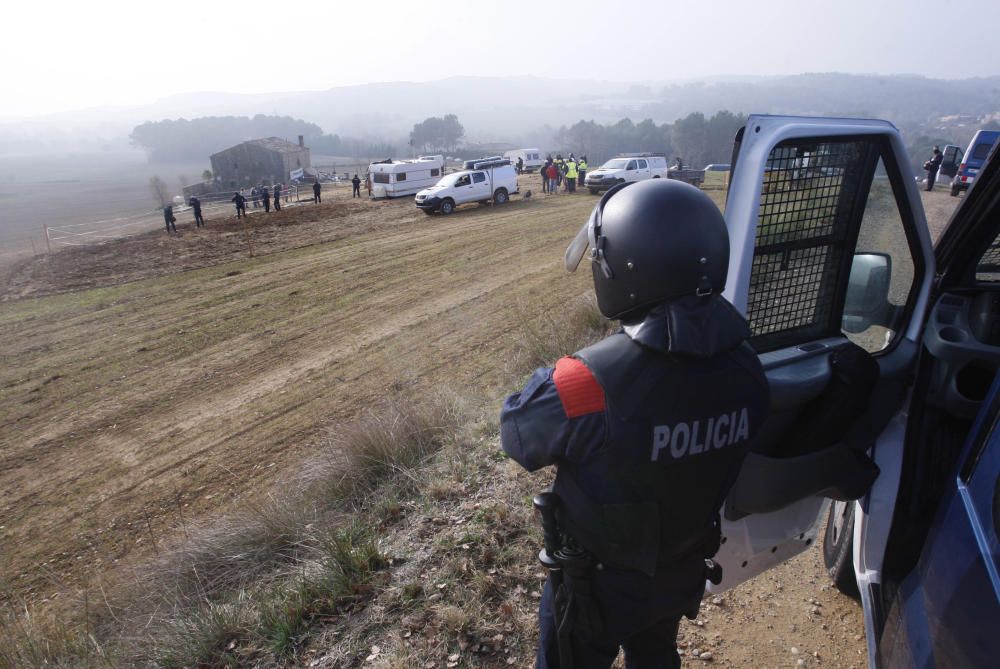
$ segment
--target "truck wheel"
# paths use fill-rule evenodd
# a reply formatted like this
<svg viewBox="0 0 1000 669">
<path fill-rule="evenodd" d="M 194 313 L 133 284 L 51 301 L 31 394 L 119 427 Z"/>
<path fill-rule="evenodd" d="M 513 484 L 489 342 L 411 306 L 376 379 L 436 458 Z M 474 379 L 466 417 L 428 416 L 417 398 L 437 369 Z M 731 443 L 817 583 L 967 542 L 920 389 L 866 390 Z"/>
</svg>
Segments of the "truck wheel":
<svg viewBox="0 0 1000 669">
<path fill-rule="evenodd" d="M 509 198 L 507 190 L 503 188 L 498 188 L 493 196 L 493 203 L 496 205 L 500 205 L 504 204 L 508 202 Z"/>
<path fill-rule="evenodd" d="M 454 201 L 450 199 L 444 199 L 439 206 L 439 212 L 443 215 L 448 215 L 454 212 L 455 206 Z"/>
<path fill-rule="evenodd" d="M 823 551 L 824 564 L 836 588 L 844 594 L 855 599 L 860 599 L 853 562 L 853 537 L 855 521 L 854 502 L 833 501 L 831 505 L 824 536 Z"/>
<path fill-rule="evenodd" d="M 950 195 L 953 197 L 957 197 L 960 191 L 960 188 L 956 185 L 952 185 L 950 189 Z"/>
</svg>

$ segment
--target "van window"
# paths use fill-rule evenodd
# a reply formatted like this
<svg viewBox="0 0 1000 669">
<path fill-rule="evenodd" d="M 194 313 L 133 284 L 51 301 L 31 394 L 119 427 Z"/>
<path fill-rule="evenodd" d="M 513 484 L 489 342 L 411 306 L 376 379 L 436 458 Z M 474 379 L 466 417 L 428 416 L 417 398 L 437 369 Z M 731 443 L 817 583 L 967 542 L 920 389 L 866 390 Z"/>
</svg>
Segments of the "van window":
<svg viewBox="0 0 1000 669">
<path fill-rule="evenodd" d="M 635 170 L 636 168 L 636 161 L 632 160 L 633 161 L 629 161 L 626 167 L 626 170 Z"/>
<path fill-rule="evenodd" d="M 396 180 L 397 182 L 401 182 L 406 180 L 406 173 L 397 173 L 396 176 Z"/>
<path fill-rule="evenodd" d="M 638 163 L 639 168 L 646 169 L 647 167 L 647 161 L 645 160 L 639 160 Z"/>
<path fill-rule="evenodd" d="M 389 174 L 385 173 L 375 173 L 373 176 L 373 183 L 381 183 L 385 184 L 390 183 Z"/>
<path fill-rule="evenodd" d="M 440 169 L 436 168 L 432 168 L 431 171 L 431 175 L 432 177 L 436 177 L 440 175 Z"/>
<path fill-rule="evenodd" d="M 473 174 L 473 181 L 476 183 L 480 183 L 485 182 L 486 179 L 484 173 L 480 173 L 478 172 Z"/>
<path fill-rule="evenodd" d="M 976 145 L 973 150 L 971 158 L 975 160 L 984 160 L 988 157 L 992 144 L 988 142 L 984 142 Z"/>
</svg>

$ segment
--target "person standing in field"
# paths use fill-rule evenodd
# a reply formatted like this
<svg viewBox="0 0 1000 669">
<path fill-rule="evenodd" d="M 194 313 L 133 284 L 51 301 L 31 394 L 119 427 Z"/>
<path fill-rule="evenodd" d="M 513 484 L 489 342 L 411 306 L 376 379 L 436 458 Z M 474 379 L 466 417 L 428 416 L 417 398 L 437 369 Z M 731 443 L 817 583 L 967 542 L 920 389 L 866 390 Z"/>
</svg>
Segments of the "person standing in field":
<svg viewBox="0 0 1000 669">
<path fill-rule="evenodd" d="M 499 418 L 502 449 L 528 471 L 556 466 L 554 485 L 534 499 L 542 516 L 545 544 L 539 558 L 550 571 L 538 608 L 539 640 L 535 669 L 608 669 L 623 648 L 628 669 L 678 669 L 682 666 L 676 643 L 681 618 L 696 619 L 708 579 L 719 584 L 722 574 L 713 560 L 722 542 L 720 509 L 768 414 L 769 386 L 758 356 L 748 341 L 752 331 L 742 314 L 721 295 L 727 280 L 730 246 L 725 219 L 709 197 L 690 185 L 664 179 L 617 185 L 606 193 L 564 255 L 566 270 L 573 271 L 587 257 L 600 311 L 607 318 L 622 321 L 618 333 L 535 371 L 522 391 L 506 398 Z M 711 449 L 707 445 L 705 425 L 716 425 Z"/>
<path fill-rule="evenodd" d="M 352 185 L 352 198 L 356 197 L 361 198 L 360 191 L 361 181 L 357 173 L 355 173 L 351 181 Z M 366 180 L 366 186 L 367 184 L 367 178 Z"/>
<path fill-rule="evenodd" d="M 314 196 L 314 203 L 321 203 L 321 185 L 318 178 L 317 178 L 312 187 Z"/>
<path fill-rule="evenodd" d="M 281 196 L 282 186 L 279 182 L 274 185 L 273 199 L 274 207 L 275 212 L 280 211 L 281 207 Z"/>
<path fill-rule="evenodd" d="M 231 200 L 235 204 L 238 220 L 246 215 L 246 198 L 239 192 L 234 192 L 234 196 Z"/>
<path fill-rule="evenodd" d="M 251 193 L 252 205 L 255 210 L 260 206 L 259 202 L 260 186 L 255 186 L 251 189 Z"/>
<path fill-rule="evenodd" d="M 173 214 L 172 205 L 166 205 L 163 209 L 166 230 L 168 234 L 172 231 L 176 233 L 177 231 L 175 224 L 176 220 Z"/>
<path fill-rule="evenodd" d="M 547 159 L 545 163 L 539 168 L 539 173 L 541 177 L 542 185 L 542 192 L 547 193 L 549 189 L 548 174 L 548 167 L 551 161 Z"/>
<path fill-rule="evenodd" d="M 566 185 L 569 193 L 574 193 L 577 179 L 577 164 L 571 153 L 570 159 L 566 163 Z"/>
<path fill-rule="evenodd" d="M 939 169 L 943 160 L 943 155 L 940 150 L 938 145 L 934 145 L 931 159 L 925 162 L 924 168 L 927 172 L 927 180 L 926 191 L 932 191 L 934 186 Z"/>
<path fill-rule="evenodd" d="M 200 200 L 196 197 L 190 197 L 189 204 L 192 208 L 196 223 L 196 227 L 202 227 L 205 223 L 202 214 L 201 205 Z"/>
<path fill-rule="evenodd" d="M 559 171 L 556 163 L 554 162 L 547 166 L 548 185 L 548 193 L 553 194 L 557 192 L 558 188 L 558 178 Z"/>
<path fill-rule="evenodd" d="M 262 202 L 266 213 L 270 213 L 270 192 L 268 187 L 264 186 L 261 191 Z"/>
<path fill-rule="evenodd" d="M 578 180 L 577 182 L 581 187 L 585 185 L 585 180 L 588 166 L 587 165 L 587 159 L 586 155 L 582 155 L 578 164 Z"/>
</svg>

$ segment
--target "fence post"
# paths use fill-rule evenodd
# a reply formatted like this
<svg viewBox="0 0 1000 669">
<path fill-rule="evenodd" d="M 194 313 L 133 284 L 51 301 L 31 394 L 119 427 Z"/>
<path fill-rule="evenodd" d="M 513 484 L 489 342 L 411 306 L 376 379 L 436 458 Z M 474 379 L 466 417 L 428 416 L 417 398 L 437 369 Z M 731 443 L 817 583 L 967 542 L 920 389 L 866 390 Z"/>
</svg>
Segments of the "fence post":
<svg viewBox="0 0 1000 669">
<path fill-rule="evenodd" d="M 51 246 L 50 242 L 48 226 L 43 224 L 43 231 L 45 236 L 48 252 L 51 255 Z"/>
</svg>

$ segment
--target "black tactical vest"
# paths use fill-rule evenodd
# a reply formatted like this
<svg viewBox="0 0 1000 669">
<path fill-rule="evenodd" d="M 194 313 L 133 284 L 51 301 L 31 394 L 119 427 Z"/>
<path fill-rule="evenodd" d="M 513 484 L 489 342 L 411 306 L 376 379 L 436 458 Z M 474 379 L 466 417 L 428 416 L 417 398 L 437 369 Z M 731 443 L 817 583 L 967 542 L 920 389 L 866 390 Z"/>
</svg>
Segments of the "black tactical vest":
<svg viewBox="0 0 1000 669">
<path fill-rule="evenodd" d="M 603 448 L 584 463 L 565 461 L 559 467 L 554 489 L 562 500 L 560 518 L 563 530 L 604 564 L 654 575 L 657 569 L 685 559 L 700 559 L 714 555 L 718 548 L 717 513 L 765 416 L 769 400 L 768 386 L 755 352 L 745 343 L 707 357 L 663 352 L 638 344 L 621 332 L 575 354 L 589 368 L 605 391 L 607 431 Z"/>
</svg>

